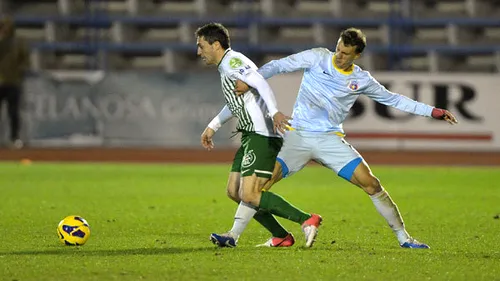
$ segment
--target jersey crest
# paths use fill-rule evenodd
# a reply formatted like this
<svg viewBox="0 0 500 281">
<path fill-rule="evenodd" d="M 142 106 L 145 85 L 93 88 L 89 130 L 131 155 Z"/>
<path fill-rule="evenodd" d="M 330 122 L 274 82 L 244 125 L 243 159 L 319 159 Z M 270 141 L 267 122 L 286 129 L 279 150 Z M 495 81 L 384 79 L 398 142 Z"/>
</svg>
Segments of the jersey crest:
<svg viewBox="0 0 500 281">
<path fill-rule="evenodd" d="M 252 149 L 244 155 L 242 163 L 242 167 L 245 168 L 249 167 L 254 164 L 256 160 L 256 156 Z"/>
<path fill-rule="evenodd" d="M 350 80 L 348 83 L 348 87 L 351 91 L 355 91 L 358 90 L 359 86 L 358 81 L 356 80 Z"/>
</svg>

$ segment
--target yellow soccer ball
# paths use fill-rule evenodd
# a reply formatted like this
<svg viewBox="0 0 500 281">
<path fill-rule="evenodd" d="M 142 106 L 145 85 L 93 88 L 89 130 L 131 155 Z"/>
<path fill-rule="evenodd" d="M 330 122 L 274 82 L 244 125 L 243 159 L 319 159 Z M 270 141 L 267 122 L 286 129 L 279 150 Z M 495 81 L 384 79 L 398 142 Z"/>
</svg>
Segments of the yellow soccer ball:
<svg viewBox="0 0 500 281">
<path fill-rule="evenodd" d="M 58 236 L 61 242 L 66 245 L 73 246 L 80 246 L 85 244 L 89 238 L 90 234 L 90 229 L 89 225 L 86 220 L 79 216 L 68 216 L 61 221 L 58 225 L 57 230 Z"/>
</svg>

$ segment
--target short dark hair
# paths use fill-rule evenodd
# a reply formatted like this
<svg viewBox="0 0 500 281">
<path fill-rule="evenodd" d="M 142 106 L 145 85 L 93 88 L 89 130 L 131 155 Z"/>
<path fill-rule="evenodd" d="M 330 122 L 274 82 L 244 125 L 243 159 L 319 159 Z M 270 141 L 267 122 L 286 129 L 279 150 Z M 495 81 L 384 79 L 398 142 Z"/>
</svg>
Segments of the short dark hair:
<svg viewBox="0 0 500 281">
<path fill-rule="evenodd" d="M 214 42 L 218 41 L 222 47 L 222 48 L 227 49 L 230 47 L 230 40 L 229 33 L 226 27 L 219 23 L 209 23 L 205 25 L 198 28 L 195 33 L 196 37 L 203 37 L 209 44 L 213 44 Z"/>
<path fill-rule="evenodd" d="M 355 28 L 351 27 L 351 28 L 346 29 L 341 32 L 340 37 L 343 42 L 345 46 L 356 46 L 355 50 L 357 54 L 361 54 L 365 48 L 366 46 L 366 37 L 360 29 Z"/>
</svg>

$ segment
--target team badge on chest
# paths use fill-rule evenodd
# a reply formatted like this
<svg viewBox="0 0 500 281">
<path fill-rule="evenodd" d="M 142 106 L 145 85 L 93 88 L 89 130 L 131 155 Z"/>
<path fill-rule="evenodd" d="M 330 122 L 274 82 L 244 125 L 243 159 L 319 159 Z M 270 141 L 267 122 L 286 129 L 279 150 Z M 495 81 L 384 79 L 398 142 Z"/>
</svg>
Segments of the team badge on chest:
<svg viewBox="0 0 500 281">
<path fill-rule="evenodd" d="M 355 91 L 358 90 L 359 86 L 358 82 L 356 81 L 358 80 L 352 80 L 348 81 L 348 87 L 351 91 Z"/>
</svg>

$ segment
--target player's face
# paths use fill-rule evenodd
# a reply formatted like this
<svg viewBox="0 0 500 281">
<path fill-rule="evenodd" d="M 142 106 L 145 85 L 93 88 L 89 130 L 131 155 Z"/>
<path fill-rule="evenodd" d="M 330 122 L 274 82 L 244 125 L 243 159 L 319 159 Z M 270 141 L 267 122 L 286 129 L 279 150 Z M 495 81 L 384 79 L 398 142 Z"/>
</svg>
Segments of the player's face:
<svg viewBox="0 0 500 281">
<path fill-rule="evenodd" d="M 342 40 L 339 40 L 337 44 L 335 55 L 335 63 L 338 68 L 343 69 L 349 68 L 353 63 L 355 59 L 359 58 L 359 54 L 357 54 L 355 50 L 357 48 L 354 46 L 345 46 Z"/>
<path fill-rule="evenodd" d="M 216 64 L 215 53 L 215 41 L 214 44 L 208 44 L 210 43 L 203 38 L 205 37 L 198 37 L 197 40 L 197 55 L 201 57 L 201 58 L 207 65 Z"/>
</svg>

